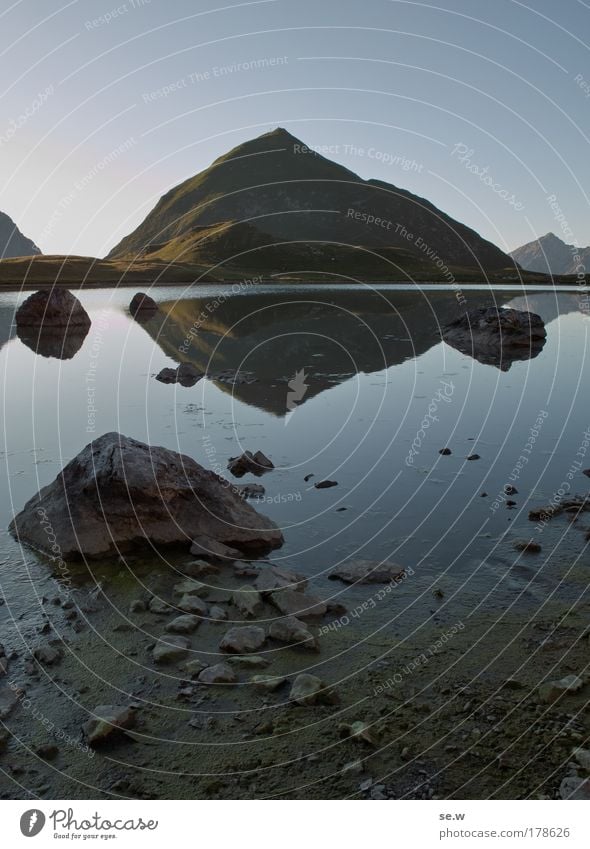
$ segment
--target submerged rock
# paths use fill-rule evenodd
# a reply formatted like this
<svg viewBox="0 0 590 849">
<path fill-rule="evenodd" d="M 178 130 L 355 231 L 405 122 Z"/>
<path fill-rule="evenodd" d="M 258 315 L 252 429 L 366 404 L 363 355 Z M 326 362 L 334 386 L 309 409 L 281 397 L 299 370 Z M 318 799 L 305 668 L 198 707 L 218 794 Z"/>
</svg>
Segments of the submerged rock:
<svg viewBox="0 0 590 849">
<path fill-rule="evenodd" d="M 538 314 L 512 309 L 505 309 L 494 307 L 481 307 L 466 313 L 443 328 L 442 337 L 447 344 L 483 363 L 495 366 L 506 372 L 514 361 L 531 359 L 537 356 L 544 346 L 546 335 L 544 322 Z"/>
<path fill-rule="evenodd" d="M 238 457 L 229 459 L 227 469 L 236 477 L 241 477 L 250 472 L 256 476 L 260 476 L 274 468 L 273 462 L 260 451 L 253 454 L 248 450 Z"/>
<path fill-rule="evenodd" d="M 514 540 L 513 546 L 516 550 L 528 553 L 540 553 L 542 550 L 542 546 L 537 542 L 531 539 L 528 540 L 524 539 L 522 540 Z"/>
<path fill-rule="evenodd" d="M 55 287 L 48 290 L 39 290 L 26 299 L 16 312 L 15 320 L 17 328 L 28 327 L 76 327 L 89 329 L 91 322 L 90 318 L 80 302 L 68 289 Z"/>
<path fill-rule="evenodd" d="M 263 595 L 268 595 L 276 590 L 287 588 L 303 591 L 306 588 L 308 581 L 306 576 L 283 567 L 279 567 L 271 563 L 262 563 L 257 573 L 254 585 L 259 592 Z"/>
<path fill-rule="evenodd" d="M 191 458 L 160 447 L 153 447 L 117 433 L 108 433 L 87 445 L 63 470 L 52 484 L 48 485 L 29 501 L 11 523 L 10 530 L 18 539 L 48 553 L 58 553 L 61 558 L 116 556 L 123 552 L 172 546 L 190 546 L 193 539 L 208 539 L 212 545 L 228 543 L 245 551 L 264 551 L 282 545 L 283 537 L 277 526 L 229 489 L 215 473 L 206 470 Z"/>
<path fill-rule="evenodd" d="M 314 488 L 318 489 L 323 489 L 330 488 L 334 487 L 338 485 L 337 481 L 329 480 L 322 480 L 314 485 Z"/>
<path fill-rule="evenodd" d="M 176 369 L 166 368 L 162 369 L 156 376 L 157 381 L 168 384 L 173 384 L 177 383 L 186 388 L 193 386 L 206 375 L 190 363 L 181 363 Z"/>
<path fill-rule="evenodd" d="M 303 618 L 322 616 L 326 614 L 327 610 L 327 605 L 323 600 L 315 596 L 290 589 L 282 589 L 273 593 L 270 597 L 271 602 L 285 615 Z"/>
<path fill-rule="evenodd" d="M 339 579 L 346 583 L 388 583 L 392 581 L 397 582 L 403 581 L 407 574 L 404 568 L 395 563 L 363 560 L 348 561 L 333 569 L 327 576 L 331 579 Z"/>
</svg>

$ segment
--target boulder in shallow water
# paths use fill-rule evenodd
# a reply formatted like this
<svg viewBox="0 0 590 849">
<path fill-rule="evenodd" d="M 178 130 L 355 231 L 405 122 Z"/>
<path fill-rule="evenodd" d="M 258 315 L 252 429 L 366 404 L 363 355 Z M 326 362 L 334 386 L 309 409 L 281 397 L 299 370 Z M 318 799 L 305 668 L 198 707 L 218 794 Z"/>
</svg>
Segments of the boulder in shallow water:
<svg viewBox="0 0 590 849">
<path fill-rule="evenodd" d="M 546 331 L 542 318 L 538 314 L 512 309 L 504 309 L 496 307 L 481 307 L 466 313 L 443 328 L 442 337 L 447 344 L 485 364 L 493 365 L 506 372 L 514 361 L 531 359 L 537 356 L 545 345 Z"/>
<path fill-rule="evenodd" d="M 91 324 L 90 318 L 80 302 L 67 288 L 54 288 L 37 291 L 27 298 L 19 308 L 16 313 L 15 319 L 17 328 L 26 327 L 80 327 L 88 329 Z"/>
<path fill-rule="evenodd" d="M 403 567 L 395 563 L 363 560 L 357 560 L 344 563 L 332 570 L 327 577 L 331 579 L 339 579 L 346 583 L 380 583 L 401 582 L 407 574 Z"/>
<path fill-rule="evenodd" d="M 149 296 L 142 292 L 138 292 L 133 297 L 129 305 L 129 311 L 134 318 L 145 319 L 152 317 L 158 311 L 158 304 Z"/>
<path fill-rule="evenodd" d="M 246 552 L 267 551 L 282 544 L 284 538 L 276 525 L 233 492 L 216 474 L 201 467 L 195 460 L 164 448 L 151 446 L 117 433 L 107 433 L 85 447 L 63 470 L 54 481 L 33 497 L 11 523 L 10 530 L 20 541 L 62 558 L 117 556 L 123 552 L 174 546 L 189 547 L 195 538 L 226 544 Z"/>
<path fill-rule="evenodd" d="M 252 473 L 256 476 L 260 476 L 269 471 L 274 469 L 274 464 L 262 451 L 258 451 L 254 454 L 250 451 L 245 451 L 241 456 L 229 459 L 227 469 L 236 477 L 241 477 L 248 473 Z"/>
</svg>

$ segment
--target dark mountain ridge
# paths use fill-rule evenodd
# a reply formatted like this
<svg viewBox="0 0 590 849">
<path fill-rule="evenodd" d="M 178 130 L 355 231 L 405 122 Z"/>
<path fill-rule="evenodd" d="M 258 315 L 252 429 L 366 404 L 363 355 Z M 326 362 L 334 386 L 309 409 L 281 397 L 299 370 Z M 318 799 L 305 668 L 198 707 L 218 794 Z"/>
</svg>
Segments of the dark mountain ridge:
<svg viewBox="0 0 590 849">
<path fill-rule="evenodd" d="M 0 258 L 40 255 L 41 251 L 34 243 L 34 242 L 23 235 L 14 222 L 7 214 L 0 212 Z"/>
</svg>

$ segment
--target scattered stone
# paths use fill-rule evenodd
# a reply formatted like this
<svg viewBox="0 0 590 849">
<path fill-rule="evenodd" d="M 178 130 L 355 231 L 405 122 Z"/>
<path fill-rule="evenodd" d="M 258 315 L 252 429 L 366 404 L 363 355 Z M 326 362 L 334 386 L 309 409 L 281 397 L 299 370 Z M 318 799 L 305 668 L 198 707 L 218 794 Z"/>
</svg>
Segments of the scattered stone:
<svg viewBox="0 0 590 849">
<path fill-rule="evenodd" d="M 243 586 L 233 593 L 232 597 L 232 601 L 235 606 L 246 618 L 254 618 L 263 612 L 264 606 L 260 593 L 256 590 L 248 586 Z"/>
<path fill-rule="evenodd" d="M 247 655 L 243 656 L 235 655 L 226 659 L 228 664 L 253 668 L 264 668 L 270 665 L 270 660 L 264 657 L 256 655 Z"/>
<path fill-rule="evenodd" d="M 138 317 L 147 319 L 153 316 L 157 312 L 158 308 L 157 303 L 148 295 L 142 292 L 138 292 L 133 297 L 129 305 L 129 311 L 134 318 Z"/>
<path fill-rule="evenodd" d="M 512 485 L 505 485 L 504 490 L 505 494 L 509 495 L 513 495 L 518 494 L 518 492 L 517 488 Z"/>
<path fill-rule="evenodd" d="M 165 629 L 167 632 L 179 634 L 189 634 L 194 632 L 202 620 L 195 615 L 185 614 L 177 617 L 167 624 Z"/>
<path fill-rule="evenodd" d="M 252 684 L 259 689 L 272 692 L 279 688 L 287 679 L 283 676 L 274 676 L 262 674 L 252 676 L 251 681 Z"/>
<path fill-rule="evenodd" d="M 238 550 L 207 536 L 202 535 L 194 537 L 190 550 L 191 554 L 209 558 L 214 560 L 227 561 L 227 560 L 234 561 L 241 558 L 242 554 Z"/>
<path fill-rule="evenodd" d="M 524 552 L 534 554 L 542 552 L 542 546 L 537 542 L 531 539 L 529 540 L 516 540 L 513 544 L 513 546 L 516 550 Z"/>
<path fill-rule="evenodd" d="M 91 442 L 67 464 L 54 481 L 35 495 L 12 521 L 9 530 L 21 542 L 27 542 L 42 551 L 49 551 L 51 545 L 39 518 L 39 511 L 46 513 L 61 547 L 61 556 L 64 560 L 77 559 L 81 556 L 100 557 L 114 556 L 131 551 L 186 545 L 188 540 L 207 539 L 242 547 L 247 551 L 266 550 L 282 545 L 284 537 L 276 525 L 228 488 L 216 474 L 203 468 L 193 459 L 161 447 L 151 446 L 117 433 L 107 433 Z"/>
<path fill-rule="evenodd" d="M 566 693 L 574 693 L 580 690 L 584 685 L 583 679 L 575 675 L 568 675 L 562 679 L 553 681 L 544 682 L 538 689 L 538 694 L 541 701 L 548 704 L 552 704 Z"/>
<path fill-rule="evenodd" d="M 239 654 L 252 653 L 256 651 L 264 644 L 266 637 L 264 630 L 258 626 L 233 627 L 225 634 L 220 643 L 220 649 L 230 653 Z"/>
<path fill-rule="evenodd" d="M 169 604 L 162 599 L 154 595 L 150 600 L 148 607 L 150 612 L 159 615 L 169 615 L 174 612 L 174 608 Z"/>
<path fill-rule="evenodd" d="M 230 458 L 228 462 L 227 467 L 231 474 L 239 478 L 248 473 L 252 473 L 256 476 L 260 476 L 269 471 L 274 469 L 274 465 L 270 459 L 264 455 L 261 450 L 253 454 L 248 450 L 238 457 Z"/>
<path fill-rule="evenodd" d="M 173 589 L 174 595 L 187 596 L 197 596 L 202 598 L 207 596 L 209 591 L 209 586 L 199 581 L 194 580 L 190 578 L 188 578 L 174 585 Z"/>
<path fill-rule="evenodd" d="M 263 595 L 267 595 L 279 589 L 288 588 L 303 591 L 308 583 L 306 576 L 272 564 L 266 564 L 258 571 L 254 585 Z"/>
<path fill-rule="evenodd" d="M 191 646 L 190 640 L 182 636 L 170 636 L 157 642 L 153 650 L 152 654 L 154 662 L 164 664 L 175 663 L 185 658 Z"/>
<path fill-rule="evenodd" d="M 452 454 L 452 450 L 447 447 L 440 449 L 438 453 L 444 456 L 448 456 Z"/>
<path fill-rule="evenodd" d="M 220 663 L 206 668 L 199 674 L 198 681 L 204 684 L 233 684 L 237 681 L 235 673 L 227 663 Z"/>
<path fill-rule="evenodd" d="M 209 610 L 209 618 L 214 621 L 225 621 L 228 617 L 227 612 L 223 608 L 218 605 L 213 605 Z"/>
<path fill-rule="evenodd" d="M 473 454 L 467 456 L 467 458 L 468 461 L 473 461 L 478 460 L 480 459 L 480 455 L 476 453 Z"/>
<path fill-rule="evenodd" d="M 590 469 L 585 469 L 587 470 L 583 470 L 583 474 L 588 477 L 590 477 Z"/>
<path fill-rule="evenodd" d="M 184 671 L 192 678 L 197 677 L 204 669 L 208 667 L 208 664 L 197 659 L 194 659 L 187 662 L 184 666 Z"/>
<path fill-rule="evenodd" d="M 361 774 L 364 770 L 363 761 L 360 759 L 356 759 L 356 760 L 349 762 L 342 767 L 341 774 L 342 776 L 351 775 L 357 775 Z"/>
<path fill-rule="evenodd" d="M 53 760 L 58 756 L 59 752 L 58 746 L 54 744 L 43 744 L 34 749 L 35 753 L 38 757 L 44 760 Z"/>
<path fill-rule="evenodd" d="M 18 702 L 19 698 L 24 692 L 24 688 L 17 685 L 9 684 L 2 682 L 0 685 L 0 720 L 3 720 L 9 716 Z"/>
<path fill-rule="evenodd" d="M 366 743 L 373 746 L 377 746 L 378 744 L 376 737 L 375 729 L 367 723 L 359 720 L 354 722 L 350 725 L 345 727 L 348 732 L 348 736 L 355 739 Z"/>
<path fill-rule="evenodd" d="M 516 506 L 517 502 L 516 502 L 513 500 L 507 500 L 506 502 L 506 506 L 509 508 Z"/>
<path fill-rule="evenodd" d="M 125 730 L 133 728 L 136 722 L 135 710 L 130 707 L 124 707 L 109 705 L 98 705 L 94 711 L 94 717 L 84 723 L 83 730 L 90 746 L 94 747 L 99 746 L 119 736 Z"/>
<path fill-rule="evenodd" d="M 335 699 L 335 695 L 328 689 L 319 677 L 306 673 L 300 673 L 295 679 L 292 685 L 289 698 L 298 704 L 303 705 L 311 705 L 321 703 L 334 703 Z"/>
<path fill-rule="evenodd" d="M 574 750 L 573 755 L 576 761 L 582 769 L 588 773 L 590 773 L 590 749 L 578 748 Z"/>
<path fill-rule="evenodd" d="M 319 650 L 318 642 L 310 631 L 305 623 L 293 616 L 288 616 L 272 621 L 269 631 L 269 636 L 273 639 L 284 643 L 296 645 L 316 651 Z"/>
<path fill-rule="evenodd" d="M 270 600 L 275 607 L 282 613 L 287 616 L 295 616 L 301 618 L 316 617 L 325 615 L 327 611 L 327 606 L 325 602 L 316 596 L 289 589 L 282 589 L 274 592 L 270 596 Z"/>
<path fill-rule="evenodd" d="M 304 476 L 304 481 L 307 482 L 313 477 L 315 476 L 314 473 L 310 473 Z"/>
<path fill-rule="evenodd" d="M 167 384 L 179 384 L 185 388 L 189 388 L 193 386 L 206 375 L 197 369 L 190 363 L 181 363 L 176 369 L 168 368 L 162 369 L 156 376 L 157 381 Z"/>
<path fill-rule="evenodd" d="M 398 583 L 404 580 L 407 574 L 404 568 L 395 563 L 384 561 L 355 560 L 349 561 L 334 568 L 328 575 L 329 579 L 339 579 L 346 583 L 388 583 L 393 582 Z"/>
<path fill-rule="evenodd" d="M 36 648 L 33 652 L 34 658 L 40 663 L 47 666 L 55 665 L 62 659 L 61 651 L 56 647 L 46 644 Z"/>
<path fill-rule="evenodd" d="M 579 777 L 569 776 L 562 780 L 559 790 L 560 798 L 566 800 L 590 800 L 590 778 L 583 779 Z"/>
<path fill-rule="evenodd" d="M 333 487 L 338 485 L 338 482 L 331 480 L 323 480 L 313 485 L 315 489 L 324 489 Z"/>
<path fill-rule="evenodd" d="M 147 605 L 145 601 L 139 599 L 135 599 L 130 603 L 129 610 L 130 613 L 139 613 L 147 611 Z"/>
<path fill-rule="evenodd" d="M 214 574 L 218 574 L 220 570 L 218 565 L 204 560 L 194 560 L 182 566 L 184 574 L 194 578 L 199 578 Z"/>
<path fill-rule="evenodd" d="M 234 491 L 243 498 L 248 499 L 255 499 L 264 496 L 265 492 L 265 488 L 261 484 L 248 483 L 243 484 L 237 484 L 233 485 Z"/>
<path fill-rule="evenodd" d="M 178 608 L 185 613 L 204 618 L 208 616 L 208 605 L 197 595 L 190 595 L 183 595 L 178 603 Z"/>
</svg>

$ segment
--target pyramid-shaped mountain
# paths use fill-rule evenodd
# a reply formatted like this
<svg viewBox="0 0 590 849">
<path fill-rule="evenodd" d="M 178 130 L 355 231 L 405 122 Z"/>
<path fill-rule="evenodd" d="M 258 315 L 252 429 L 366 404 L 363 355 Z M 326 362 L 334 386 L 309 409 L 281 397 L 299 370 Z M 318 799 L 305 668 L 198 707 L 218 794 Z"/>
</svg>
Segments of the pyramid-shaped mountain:
<svg viewBox="0 0 590 849">
<path fill-rule="evenodd" d="M 0 258 L 18 257 L 27 256 L 39 255 L 41 252 L 34 242 L 23 235 L 14 222 L 7 214 L 0 212 Z"/>
<path fill-rule="evenodd" d="M 493 271 L 516 268 L 512 259 L 473 230 L 451 218 L 428 201 L 393 185 L 377 180 L 365 180 L 344 167 L 316 153 L 285 130 L 280 128 L 242 144 L 215 161 L 210 167 L 166 193 L 141 225 L 110 252 L 109 259 L 145 257 L 170 261 L 186 261 L 285 272 L 307 268 L 329 272 L 333 261 L 347 259 L 351 273 L 389 262 L 400 269 L 440 272 L 441 263 L 449 267 Z"/>
<path fill-rule="evenodd" d="M 590 247 L 581 248 L 565 242 L 553 233 L 549 232 L 543 236 L 516 249 L 510 254 L 513 258 L 523 269 L 546 274 L 575 275 L 579 272 L 584 273 L 586 268 L 590 268 Z"/>
</svg>

